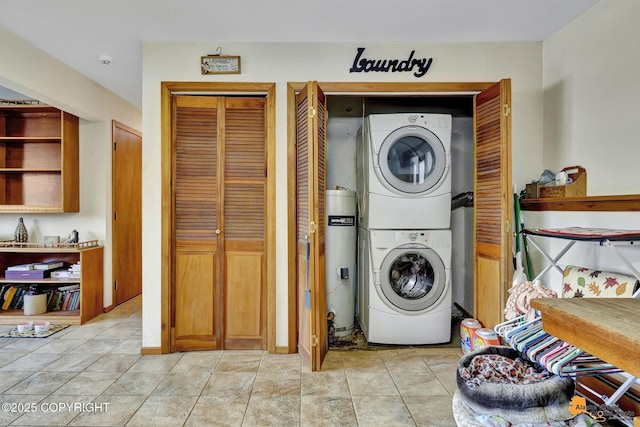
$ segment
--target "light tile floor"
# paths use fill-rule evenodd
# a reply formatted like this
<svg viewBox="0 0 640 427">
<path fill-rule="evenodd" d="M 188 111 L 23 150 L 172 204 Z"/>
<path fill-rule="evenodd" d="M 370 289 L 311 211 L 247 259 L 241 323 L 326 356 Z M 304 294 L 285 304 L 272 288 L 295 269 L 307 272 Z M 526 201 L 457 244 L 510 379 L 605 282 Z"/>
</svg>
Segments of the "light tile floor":
<svg viewBox="0 0 640 427">
<path fill-rule="evenodd" d="M 23 426 L 361 426 L 455 426 L 451 409 L 452 395 L 456 389 L 455 368 L 462 351 L 456 348 L 398 348 L 374 350 L 330 350 L 320 373 L 303 368 L 299 355 L 278 355 L 260 351 L 224 351 L 188 352 L 163 355 L 141 355 L 141 301 L 138 297 L 82 326 L 72 326 L 47 338 L 0 338 L 0 425 Z M 9 330 L 12 326 L 0 325 L 0 330 Z"/>
</svg>

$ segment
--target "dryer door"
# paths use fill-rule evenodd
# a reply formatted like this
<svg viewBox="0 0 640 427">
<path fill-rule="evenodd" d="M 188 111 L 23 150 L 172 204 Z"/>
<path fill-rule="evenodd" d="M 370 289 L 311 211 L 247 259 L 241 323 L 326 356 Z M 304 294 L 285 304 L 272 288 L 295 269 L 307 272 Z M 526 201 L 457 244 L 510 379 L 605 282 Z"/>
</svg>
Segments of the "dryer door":
<svg viewBox="0 0 640 427">
<path fill-rule="evenodd" d="M 394 249 L 387 254 L 381 266 L 380 275 L 380 288 L 382 292 L 381 296 L 386 304 L 393 308 L 411 312 L 421 312 L 427 310 L 437 302 L 445 290 L 446 282 L 446 272 L 442 260 L 434 250 L 426 247 L 415 247 L 415 245 L 406 245 Z"/>
<path fill-rule="evenodd" d="M 378 156 L 378 165 L 385 184 L 402 193 L 411 194 L 425 193 L 438 185 L 446 172 L 446 151 L 440 139 L 431 131 L 421 126 L 405 126 L 395 130 L 386 137 L 381 146 Z"/>
</svg>

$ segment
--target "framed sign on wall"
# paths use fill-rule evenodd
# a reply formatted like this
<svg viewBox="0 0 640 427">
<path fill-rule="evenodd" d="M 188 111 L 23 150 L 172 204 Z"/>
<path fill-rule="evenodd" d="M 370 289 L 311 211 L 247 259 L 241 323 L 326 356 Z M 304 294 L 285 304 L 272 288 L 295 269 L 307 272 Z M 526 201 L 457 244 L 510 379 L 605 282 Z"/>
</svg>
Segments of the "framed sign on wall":
<svg viewBox="0 0 640 427">
<path fill-rule="evenodd" d="M 210 74 L 241 74 L 241 61 L 240 56 L 207 55 L 201 57 L 201 71 L 203 75 Z"/>
</svg>

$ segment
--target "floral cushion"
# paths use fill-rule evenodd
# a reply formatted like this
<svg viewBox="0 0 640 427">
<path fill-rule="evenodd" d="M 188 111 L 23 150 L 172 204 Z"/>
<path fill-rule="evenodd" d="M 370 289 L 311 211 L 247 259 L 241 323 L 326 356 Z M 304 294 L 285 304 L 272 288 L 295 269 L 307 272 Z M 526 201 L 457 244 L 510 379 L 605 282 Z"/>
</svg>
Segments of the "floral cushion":
<svg viewBox="0 0 640 427">
<path fill-rule="evenodd" d="M 564 271 L 562 294 L 566 298 L 591 298 L 595 297 L 606 298 L 622 297 L 627 298 L 632 297 L 635 290 L 640 286 L 640 282 L 634 276 L 596 270 L 575 266 L 567 266 Z"/>
</svg>

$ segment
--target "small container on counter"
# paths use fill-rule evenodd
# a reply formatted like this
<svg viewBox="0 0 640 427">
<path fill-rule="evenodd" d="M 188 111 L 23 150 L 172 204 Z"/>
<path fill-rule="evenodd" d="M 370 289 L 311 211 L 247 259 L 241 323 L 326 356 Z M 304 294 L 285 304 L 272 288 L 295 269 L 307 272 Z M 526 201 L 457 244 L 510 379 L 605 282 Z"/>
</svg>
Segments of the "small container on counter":
<svg viewBox="0 0 640 427">
<path fill-rule="evenodd" d="M 473 341 L 475 336 L 475 332 L 483 327 L 478 320 L 471 318 L 466 318 L 461 322 L 460 331 L 461 341 L 461 345 L 462 349 L 465 354 L 470 353 L 473 349 Z"/>
<path fill-rule="evenodd" d="M 500 340 L 498 336 L 493 329 L 486 328 L 481 328 L 476 330 L 472 345 L 474 351 L 485 347 L 490 346 L 501 345 Z"/>
</svg>

